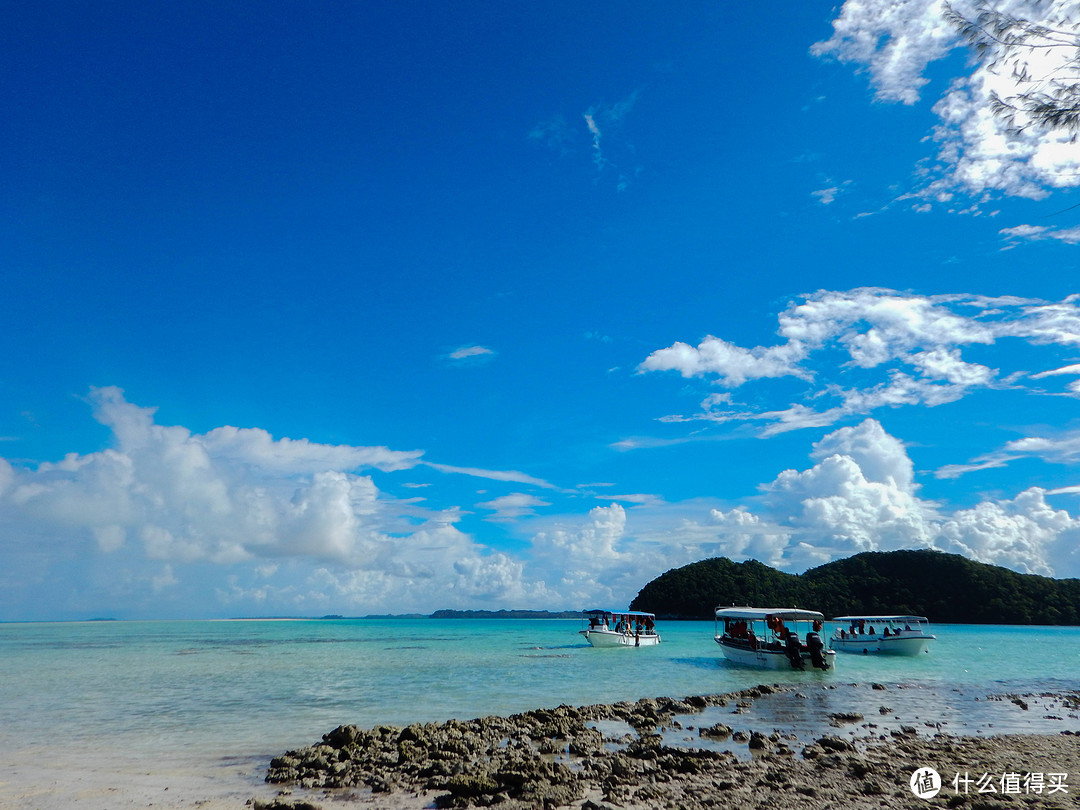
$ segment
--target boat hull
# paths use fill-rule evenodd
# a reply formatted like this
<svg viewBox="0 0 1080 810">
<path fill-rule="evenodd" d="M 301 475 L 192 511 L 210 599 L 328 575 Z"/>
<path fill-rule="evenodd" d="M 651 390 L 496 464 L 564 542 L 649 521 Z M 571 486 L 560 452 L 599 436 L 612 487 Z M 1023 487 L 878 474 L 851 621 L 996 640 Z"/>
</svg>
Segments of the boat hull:
<svg viewBox="0 0 1080 810">
<path fill-rule="evenodd" d="M 855 638 L 840 639 L 835 637 L 831 638 L 831 645 L 836 651 L 854 654 L 878 654 L 902 656 L 916 656 L 928 651 L 929 644 L 937 637 L 933 635 L 903 635 L 886 637 L 879 636 L 873 637 L 860 636 Z"/>
<path fill-rule="evenodd" d="M 766 669 L 781 670 L 792 670 L 791 663 L 784 650 L 774 650 L 762 648 L 755 650 L 739 645 L 732 645 L 717 637 L 716 641 L 720 646 L 726 658 L 734 663 L 744 666 Z M 801 656 L 805 669 L 810 670 L 815 670 L 809 651 L 802 651 Z M 835 665 L 835 652 L 831 650 L 824 650 L 823 655 L 831 670 Z"/>
<path fill-rule="evenodd" d="M 656 634 L 638 635 L 617 632 L 610 630 L 591 629 L 579 631 L 593 647 L 635 647 L 654 646 L 660 643 L 660 636 Z"/>
</svg>

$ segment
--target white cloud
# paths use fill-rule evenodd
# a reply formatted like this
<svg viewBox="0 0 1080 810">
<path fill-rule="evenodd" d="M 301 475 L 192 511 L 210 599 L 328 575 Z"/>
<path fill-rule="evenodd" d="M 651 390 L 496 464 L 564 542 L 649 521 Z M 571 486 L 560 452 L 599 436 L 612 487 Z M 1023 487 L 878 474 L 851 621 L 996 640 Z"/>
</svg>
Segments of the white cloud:
<svg viewBox="0 0 1080 810">
<path fill-rule="evenodd" d="M 50 566 L 78 554 L 92 567 L 105 560 L 130 590 L 142 581 L 145 596 L 200 587 L 190 571 L 216 567 L 223 571 L 247 571 L 261 582 L 246 588 L 238 583 L 221 589 L 224 598 L 256 597 L 285 611 L 299 606 L 298 570 L 320 564 L 347 580 L 349 571 L 373 586 L 370 594 L 352 593 L 352 604 L 380 607 L 368 597 L 376 593 L 393 594 L 398 604 L 422 598 L 432 609 L 471 593 L 464 581 L 472 571 L 496 590 L 499 577 L 519 570 L 453 527 L 461 516 L 456 509 L 432 510 L 387 496 L 361 468 L 390 472 L 414 468 L 422 454 L 371 447 L 321 445 L 307 440 L 275 439 L 263 430 L 222 427 L 203 434 L 154 422 L 155 410 L 128 403 L 118 388 L 100 388 L 90 392 L 95 417 L 112 431 L 114 447 L 86 455 L 74 454 L 35 469 L 0 466 L 0 521 L 17 537 L 42 538 L 36 549 L 3 543 L 7 562 Z M 521 591 L 521 582 L 503 582 L 508 594 Z M 103 586 L 99 599 L 120 598 Z M 491 477 L 532 479 L 528 476 L 495 474 Z M 422 595 L 409 591 L 426 581 Z"/>
<path fill-rule="evenodd" d="M 1035 346 L 1074 346 L 1080 343 L 1080 308 L 1076 295 L 1055 303 L 1032 299 L 967 295 L 925 296 L 877 288 L 864 288 L 847 291 L 820 291 L 792 304 L 778 316 L 778 345 L 745 348 L 709 335 L 696 348 L 680 341 L 649 354 L 638 371 L 677 371 L 685 378 L 706 377 L 730 390 L 761 380 L 789 377 L 806 382 L 806 402 L 790 402 L 777 409 L 751 408 L 735 401 L 730 392 L 705 396 L 698 414 L 665 417 L 665 421 L 751 422 L 761 424 L 762 435 L 833 424 L 842 418 L 868 414 L 880 408 L 920 405 L 931 407 L 956 401 L 976 390 L 1019 386 L 1024 369 L 1002 370 L 964 359 L 963 350 L 973 346 L 992 347 L 1000 341 L 1016 340 Z M 622 449 L 647 445 L 643 439 Z"/>
<path fill-rule="evenodd" d="M 937 478 L 956 478 L 967 473 L 1003 467 L 1012 462 L 1024 458 L 1036 458 L 1044 462 L 1067 465 L 1072 465 L 1080 462 L 1080 430 L 1063 431 L 1058 435 L 1050 437 L 1043 436 L 1025 437 L 1007 442 L 1001 448 L 976 457 L 966 464 L 952 464 L 943 466 L 934 473 Z"/>
<path fill-rule="evenodd" d="M 427 611 L 443 607 L 573 607 L 627 604 L 645 583 L 665 570 L 714 555 L 754 559 L 795 571 L 862 550 L 935 547 L 1024 570 L 1069 575 L 1080 573 L 1072 549 L 1080 523 L 1066 512 L 1049 507 L 1041 490 L 1028 490 L 1010 501 L 987 502 L 950 514 L 939 504 L 921 500 L 905 445 L 872 419 L 825 434 L 813 446 L 809 468 L 784 470 L 741 505 L 706 499 L 673 503 L 654 497 L 619 496 L 581 516 L 542 517 L 534 512 L 551 504 L 524 491 L 498 495 L 479 505 L 512 522 L 522 542 L 519 553 L 494 552 L 460 529 L 460 509 L 424 509 L 381 492 L 371 476 L 329 466 L 316 472 L 319 445 L 230 432 L 253 441 L 213 441 L 180 427 L 155 424 L 153 409 L 133 406 L 114 388 L 93 392 L 99 418 L 113 430 L 113 448 L 31 468 L 9 466 L 7 489 L 0 496 L 1 609 L 32 593 L 42 612 L 124 606 L 129 615 L 180 615 L 227 610 L 232 614 Z M 1080 439 L 1070 434 L 1053 441 L 1019 440 L 1006 449 L 1070 462 L 1080 455 Z M 373 464 L 409 465 L 416 454 L 325 447 L 326 464 L 365 458 Z"/>
<path fill-rule="evenodd" d="M 844 3 L 839 17 L 833 21 L 834 34 L 829 40 L 815 44 L 810 51 L 817 56 L 833 56 L 843 62 L 851 62 L 868 70 L 879 100 L 913 104 L 919 100 L 919 91 L 929 82 L 922 74 L 929 62 L 942 58 L 955 46 L 956 32 L 943 18 L 941 0 L 912 0 L 884 3 L 873 0 L 849 0 Z"/>
<path fill-rule="evenodd" d="M 1046 502 L 1043 489 L 1031 488 L 1010 501 L 980 503 L 974 508 L 960 511 L 941 524 L 939 545 L 943 550 L 961 554 L 980 561 L 1004 566 L 1027 573 L 1054 575 L 1076 574 L 1075 569 L 1070 570 L 1069 548 L 1075 557 L 1076 540 L 1080 527 L 1080 521 L 1063 510 L 1052 509 Z"/>
<path fill-rule="evenodd" d="M 667 348 L 655 351 L 639 366 L 642 371 L 677 370 L 685 377 L 716 374 L 720 384 L 730 387 L 737 387 L 752 379 L 789 376 L 807 376 L 797 364 L 805 358 L 805 348 L 797 341 L 791 341 L 786 345 L 777 347 L 745 349 L 713 336 L 706 336 L 696 348 L 679 341 Z"/>
<path fill-rule="evenodd" d="M 764 489 L 766 505 L 771 513 L 784 516 L 794 535 L 828 557 L 847 556 L 858 552 L 931 546 L 933 537 L 932 526 L 926 505 L 919 501 L 911 490 L 903 488 L 894 480 L 876 481 L 869 478 L 853 457 L 842 454 L 833 454 L 823 459 L 813 467 L 801 472 L 789 470 L 783 472 Z"/>
<path fill-rule="evenodd" d="M 429 462 L 422 462 L 425 466 L 443 473 L 466 475 L 499 481 L 532 485 L 548 489 L 556 489 L 555 485 L 543 480 L 518 471 L 508 471 L 488 470 L 479 468 L 448 465 Z"/>
<path fill-rule="evenodd" d="M 624 606 L 653 575 L 644 572 L 663 570 L 653 567 L 663 562 L 663 557 L 654 549 L 644 549 L 635 538 L 626 536 L 627 512 L 619 503 L 592 508 L 585 519 L 562 523 L 536 533 L 531 539 L 530 570 L 551 592 L 561 594 L 565 603 L 581 607 L 611 605 L 617 607 Z"/>
<path fill-rule="evenodd" d="M 448 357 L 455 361 L 489 359 L 495 355 L 495 351 L 487 347 L 476 345 L 468 345 L 460 347 L 449 353 Z"/>
<path fill-rule="evenodd" d="M 821 205 L 829 205 L 834 202 L 840 192 L 840 188 L 835 186 L 813 191 L 810 194 L 815 197 Z"/>
<path fill-rule="evenodd" d="M 1072 78 L 1080 27 L 1073 0 L 999 0 L 992 7 L 1004 13 L 1066 32 L 1057 47 L 1046 41 L 1010 59 L 992 41 L 984 52 L 973 55 L 966 66 L 970 73 L 956 77 L 933 107 L 939 121 L 932 138 L 938 145 L 937 166 L 928 172 L 918 195 L 947 202 L 956 190 L 979 198 L 986 192 L 1033 198 L 1045 197 L 1049 189 L 1080 185 L 1080 146 L 1068 131 L 1047 131 L 1031 124 L 1022 113 L 1011 123 L 993 114 L 993 99 L 1015 100 L 1021 93 L 1046 90 L 1045 77 Z M 812 47 L 812 54 L 851 63 L 868 72 L 878 101 L 917 104 L 928 83 L 925 73 L 929 64 L 943 59 L 958 48 L 966 48 L 955 27 L 945 19 L 943 0 L 847 0 L 833 23 L 833 37 Z M 967 19 L 975 20 L 980 4 L 965 0 L 954 0 L 952 6 Z"/>
<path fill-rule="evenodd" d="M 481 508 L 491 510 L 495 513 L 486 519 L 494 521 L 514 521 L 522 517 L 534 515 L 537 507 L 549 506 L 550 503 L 525 493 L 513 493 L 499 497 L 476 505 Z"/>
<path fill-rule="evenodd" d="M 608 589 L 611 582 L 623 582 L 630 588 L 632 565 L 657 572 L 711 556 L 725 555 L 737 560 L 752 558 L 794 572 L 859 552 L 920 548 L 935 548 L 1025 572 L 1071 576 L 1080 574 L 1080 560 L 1072 551 L 1080 534 L 1080 519 L 1047 505 L 1042 490 L 1027 490 L 1010 501 L 984 501 L 971 508 L 950 512 L 942 504 L 920 498 L 912 463 L 902 442 L 886 432 L 876 420 L 868 419 L 857 425 L 832 431 L 814 443 L 810 468 L 785 470 L 760 488 L 760 494 L 737 506 L 715 506 L 707 502 L 653 503 L 615 511 L 614 506 L 592 511 L 587 523 L 537 534 L 533 552 L 541 555 L 546 569 L 573 572 L 566 580 L 583 593 L 591 570 L 604 594 L 618 594 Z"/>
<path fill-rule="evenodd" d="M 1080 243 L 1080 227 L 1075 227 L 1054 229 L 1044 226 L 1021 225 L 1015 227 L 1002 229 L 998 232 L 1007 237 L 1011 244 L 1016 244 L 1022 240 L 1031 241 L 1057 240 L 1069 244 L 1075 244 Z"/>
<path fill-rule="evenodd" d="M 1043 372 L 1032 374 L 1030 379 L 1040 379 L 1051 376 L 1070 375 L 1080 375 L 1080 364 L 1071 364 L 1066 366 Z"/>
<path fill-rule="evenodd" d="M 912 492 L 914 487 L 914 467 L 902 442 L 887 433 L 877 420 L 867 419 L 857 426 L 841 428 L 827 435 L 813 445 L 812 458 L 821 460 L 834 456 L 845 456 L 852 459 L 858 466 L 866 480 L 888 485 L 902 492 Z"/>
<path fill-rule="evenodd" d="M 633 177 L 640 173 L 640 166 L 629 168 L 626 164 L 633 158 L 634 152 L 626 143 L 624 138 L 619 137 L 613 141 L 613 134 L 621 134 L 622 124 L 637 102 L 638 91 L 634 90 L 625 100 L 610 104 L 593 104 L 581 115 L 591 139 L 593 160 L 597 170 L 601 172 L 610 167 L 618 172 L 617 190 L 624 191 Z M 614 150 L 615 157 L 610 156 Z"/>
<path fill-rule="evenodd" d="M 865 420 L 861 425 L 832 432 L 816 444 L 813 456 L 820 460 L 806 471 L 786 470 L 762 489 L 760 514 L 742 517 L 742 523 L 751 524 L 759 531 L 787 537 L 780 555 L 786 567 L 798 569 L 862 551 L 913 548 L 935 548 L 1024 572 L 1075 577 L 1080 563 L 1070 552 L 1080 534 L 1080 520 L 1063 510 L 1053 509 L 1046 503 L 1043 490 L 1032 488 L 1011 500 L 981 502 L 972 508 L 944 514 L 940 504 L 920 499 L 913 484 L 912 465 L 900 441 L 886 433 L 875 420 Z"/>
</svg>

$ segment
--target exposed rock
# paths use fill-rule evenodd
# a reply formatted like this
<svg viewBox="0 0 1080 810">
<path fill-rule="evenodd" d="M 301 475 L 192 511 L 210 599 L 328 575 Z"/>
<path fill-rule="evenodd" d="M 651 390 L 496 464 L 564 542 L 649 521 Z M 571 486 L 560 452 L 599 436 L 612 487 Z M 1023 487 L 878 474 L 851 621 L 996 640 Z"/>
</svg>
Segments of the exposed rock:
<svg viewBox="0 0 1080 810">
<path fill-rule="evenodd" d="M 717 723 L 715 725 L 698 729 L 699 736 L 714 739 L 725 739 L 732 735 L 732 728 L 722 723 Z"/>
<path fill-rule="evenodd" d="M 768 737 L 756 731 L 752 731 L 748 743 L 748 748 L 752 750 L 762 751 L 765 750 L 771 750 L 772 746 L 772 743 Z"/>
<path fill-rule="evenodd" d="M 322 809 L 318 806 L 302 800 L 290 800 L 278 798 L 269 802 L 265 802 L 258 800 L 254 800 L 252 804 L 253 810 L 320 810 Z"/>
<path fill-rule="evenodd" d="M 831 725 L 839 727 L 845 723 L 853 723 L 858 722 L 864 719 L 863 714 L 856 712 L 840 712 L 838 713 L 830 713 L 829 716 Z"/>
<path fill-rule="evenodd" d="M 827 751 L 833 751 L 854 752 L 856 749 L 852 742 L 833 736 L 826 736 L 817 740 L 817 745 Z"/>
<path fill-rule="evenodd" d="M 619 807 L 640 810 L 765 810 L 815 810 L 822 807 L 898 810 L 916 806 L 907 784 L 914 769 L 931 762 L 944 774 L 978 763 L 981 771 L 1003 773 L 1014 769 L 1017 763 L 1051 762 L 1063 772 L 1080 773 L 1080 749 L 1073 735 L 998 738 L 919 737 L 909 725 L 877 742 L 860 742 L 860 751 L 851 740 L 827 734 L 795 754 L 791 734 L 736 731 L 721 723 L 699 728 L 699 737 L 746 742 L 756 757 L 708 748 L 673 748 L 649 727 L 615 745 L 590 725 L 593 721 L 666 718 L 771 693 L 771 686 L 728 695 L 681 699 L 661 698 L 609 706 L 557 707 L 508 716 L 364 729 L 340 725 L 316 744 L 274 757 L 266 779 L 322 790 L 342 788 L 392 796 L 373 799 L 373 806 L 497 807 L 513 810 L 566 807 L 603 810 Z M 254 810 L 317 810 L 305 800 L 278 798 L 271 803 L 254 802 Z M 1040 796 L 1039 810 L 1060 810 L 1074 797 Z M 974 809 L 983 797 L 962 797 L 943 791 L 943 795 Z M 344 799 L 331 793 L 326 798 L 337 803 Z"/>
</svg>

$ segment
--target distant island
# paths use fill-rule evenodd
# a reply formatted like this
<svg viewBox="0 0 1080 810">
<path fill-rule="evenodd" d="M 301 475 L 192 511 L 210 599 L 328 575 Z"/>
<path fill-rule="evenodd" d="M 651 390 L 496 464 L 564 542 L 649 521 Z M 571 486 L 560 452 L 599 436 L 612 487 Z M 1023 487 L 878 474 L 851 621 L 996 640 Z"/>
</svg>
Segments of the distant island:
<svg viewBox="0 0 1080 810">
<path fill-rule="evenodd" d="M 429 618 L 438 619 L 553 619 L 582 618 L 584 614 L 580 611 L 515 610 L 503 610 L 494 611 L 488 610 L 439 610 L 431 614 Z"/>
<path fill-rule="evenodd" d="M 800 575 L 787 574 L 752 559 L 738 564 L 727 558 L 713 558 L 670 570 L 645 585 L 630 605 L 631 609 L 651 612 L 664 619 L 712 619 L 717 605 L 746 605 L 764 607 L 795 606 L 821 611 L 827 618 L 839 615 L 902 613 L 926 616 L 932 621 L 954 623 L 1080 625 L 1080 579 L 1061 579 L 1018 573 L 1002 567 L 976 562 L 962 556 L 929 550 L 862 553 L 813 568 Z"/>
<path fill-rule="evenodd" d="M 323 615 L 320 620 L 343 620 L 355 618 L 364 619 L 553 619 L 582 618 L 583 613 L 579 611 L 517 610 L 518 609 L 479 610 L 441 609 L 429 614 L 414 613 L 398 614 L 371 614 L 355 617 L 349 617 L 337 614 Z"/>
</svg>

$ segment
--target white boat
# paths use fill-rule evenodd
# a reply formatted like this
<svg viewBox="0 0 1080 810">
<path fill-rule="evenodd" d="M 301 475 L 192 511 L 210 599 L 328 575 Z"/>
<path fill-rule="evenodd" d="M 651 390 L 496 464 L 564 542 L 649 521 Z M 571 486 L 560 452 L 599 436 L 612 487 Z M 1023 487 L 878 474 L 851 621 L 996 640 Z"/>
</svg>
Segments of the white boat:
<svg viewBox="0 0 1080 810">
<path fill-rule="evenodd" d="M 655 614 L 636 611 L 616 611 L 596 609 L 583 611 L 589 622 L 589 627 L 579 631 L 593 647 L 637 647 L 658 645 L 662 640 L 655 630 Z"/>
<path fill-rule="evenodd" d="M 929 622 L 925 617 L 906 615 L 855 615 L 835 617 L 832 621 L 838 624 L 831 637 L 831 644 L 837 651 L 862 654 L 883 654 L 915 656 L 928 651 L 928 645 L 937 637 L 929 632 Z"/>
<path fill-rule="evenodd" d="M 715 611 L 716 620 L 715 639 L 728 660 L 742 665 L 778 670 L 831 669 L 835 661 L 835 652 L 827 647 L 826 641 L 821 635 L 824 618 L 821 612 L 791 608 L 717 607 Z"/>
</svg>

